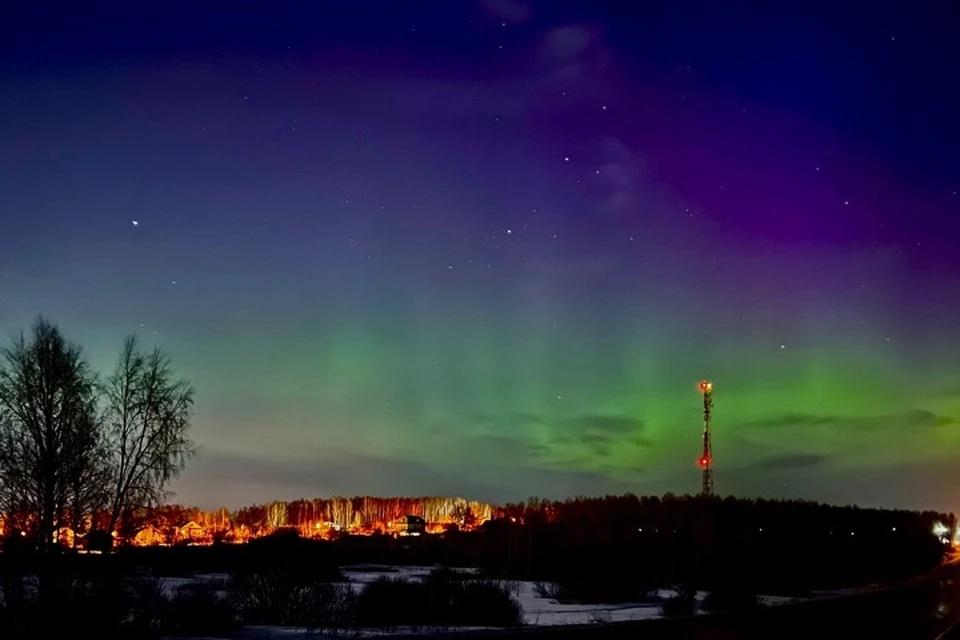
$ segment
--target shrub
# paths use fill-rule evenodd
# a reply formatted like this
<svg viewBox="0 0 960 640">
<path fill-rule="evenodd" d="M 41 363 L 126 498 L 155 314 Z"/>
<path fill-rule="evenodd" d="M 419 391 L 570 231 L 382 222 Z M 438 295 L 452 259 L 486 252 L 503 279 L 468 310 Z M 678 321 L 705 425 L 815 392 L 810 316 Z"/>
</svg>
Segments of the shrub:
<svg viewBox="0 0 960 640">
<path fill-rule="evenodd" d="M 694 598 L 678 594 L 665 600 L 661 608 L 661 612 L 664 617 L 675 617 L 693 615 L 696 609 L 696 602 Z"/>
<path fill-rule="evenodd" d="M 456 624 L 467 626 L 517 627 L 523 624 L 523 610 L 518 601 L 511 596 L 507 588 L 499 584 L 472 580 L 463 582 L 460 592 L 454 595 L 452 617 Z"/>
<path fill-rule="evenodd" d="M 353 620 L 353 595 L 348 586 L 310 577 L 298 571 L 277 569 L 236 574 L 230 584 L 231 599 L 243 620 L 252 624 L 265 624 L 319 628 L 335 627 L 340 628 Z"/>
<path fill-rule="evenodd" d="M 522 582 L 515 580 L 500 580 L 496 582 L 502 586 L 507 593 L 509 593 L 512 597 L 519 598 L 522 588 Z"/>
<path fill-rule="evenodd" d="M 689 583 L 684 583 L 676 587 L 676 593 L 665 600 L 661 608 L 661 612 L 664 617 L 675 617 L 693 615 L 696 611 L 696 596 L 697 592 L 694 586 Z"/>
<path fill-rule="evenodd" d="M 230 601 L 212 585 L 200 583 L 182 585 L 176 589 L 169 601 L 163 616 L 163 632 L 173 635 L 216 635 L 235 630 L 238 626 L 238 618 L 236 610 Z"/>
<path fill-rule="evenodd" d="M 428 596 L 428 586 L 424 583 L 417 583 L 401 578 L 393 578 L 382 576 L 364 587 L 357 600 L 357 623 L 361 626 L 384 627 L 392 627 L 404 625 L 414 626 L 431 623 Z"/>
<path fill-rule="evenodd" d="M 138 578 L 129 580 L 127 587 L 129 599 L 129 614 L 127 625 L 134 636 L 148 637 L 162 626 L 163 618 L 166 614 L 168 602 L 163 590 L 161 581 L 149 578 Z"/>
<path fill-rule="evenodd" d="M 94 575 L 73 571 L 51 572 L 45 575 L 42 590 L 27 589 L 16 598 L 5 601 L 0 617 L 0 624 L 4 638 L 27 638 L 72 635 L 79 629 L 93 637 L 116 638 L 148 638 L 156 634 L 164 600 L 157 584 L 149 580 L 136 580 L 106 574 Z"/>
<path fill-rule="evenodd" d="M 534 583 L 534 591 L 537 596 L 544 599 L 553 599 L 557 600 L 559 591 L 557 585 L 552 582 L 541 582 L 543 581 Z"/>
<path fill-rule="evenodd" d="M 349 584 L 339 583 L 325 583 L 319 582 L 310 586 L 304 595 L 302 612 L 300 624 L 311 630 L 325 630 L 336 632 L 354 626 L 356 619 L 356 610 L 357 596 Z"/>
<path fill-rule="evenodd" d="M 54 600 L 50 610 L 56 612 L 55 617 L 45 617 L 40 621 L 43 626 L 52 627 L 50 631 L 54 633 L 66 632 L 73 629 L 83 629 L 93 637 L 109 635 L 125 629 L 132 602 L 131 592 L 128 584 L 124 580 L 112 577 L 90 577 L 73 574 L 63 577 L 58 581 L 52 594 Z"/>
<path fill-rule="evenodd" d="M 523 625 L 523 612 L 519 604 L 510 594 L 507 588 L 497 583 L 476 580 L 468 576 L 445 569 L 433 571 L 422 583 L 401 579 L 383 577 L 367 585 L 357 600 L 357 622 L 362 626 L 386 627 L 409 626 L 413 627 L 477 626 L 510 627 Z"/>
</svg>

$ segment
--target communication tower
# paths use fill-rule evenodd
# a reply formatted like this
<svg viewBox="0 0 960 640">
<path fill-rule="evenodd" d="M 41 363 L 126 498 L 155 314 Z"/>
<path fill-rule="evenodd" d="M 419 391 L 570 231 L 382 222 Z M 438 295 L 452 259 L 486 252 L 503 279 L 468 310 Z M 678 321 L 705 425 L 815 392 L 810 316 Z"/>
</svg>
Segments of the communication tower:
<svg viewBox="0 0 960 640">
<path fill-rule="evenodd" d="M 712 496 L 714 486 L 712 464 L 711 425 L 711 421 L 713 402 L 712 396 L 713 390 L 712 382 L 704 380 L 699 383 L 699 387 L 703 400 L 703 432 L 702 453 L 698 463 L 702 470 L 702 479 L 701 496 Z"/>
</svg>

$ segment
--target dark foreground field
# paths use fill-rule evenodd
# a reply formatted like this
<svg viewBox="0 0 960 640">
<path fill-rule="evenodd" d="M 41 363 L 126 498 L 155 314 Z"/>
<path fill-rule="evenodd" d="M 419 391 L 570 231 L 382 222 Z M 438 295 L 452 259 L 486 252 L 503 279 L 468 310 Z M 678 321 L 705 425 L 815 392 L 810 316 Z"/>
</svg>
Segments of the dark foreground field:
<svg viewBox="0 0 960 640">
<path fill-rule="evenodd" d="M 576 627 L 522 629 L 498 632 L 449 633 L 430 637 L 434 640 L 505 640 L 515 638 L 529 640 L 621 640 L 641 638 L 645 640 L 731 640 L 735 639 L 822 640 L 861 639 L 868 640 L 934 640 L 960 618 L 960 566 L 952 564 L 897 587 L 857 595 L 754 610 L 688 618 L 603 625 L 584 625 Z"/>
</svg>

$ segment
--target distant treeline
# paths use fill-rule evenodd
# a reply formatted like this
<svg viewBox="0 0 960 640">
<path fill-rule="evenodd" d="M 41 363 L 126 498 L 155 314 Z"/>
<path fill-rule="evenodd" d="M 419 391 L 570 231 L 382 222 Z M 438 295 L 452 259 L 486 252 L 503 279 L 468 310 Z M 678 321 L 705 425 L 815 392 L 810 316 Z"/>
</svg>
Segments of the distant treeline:
<svg viewBox="0 0 960 640">
<path fill-rule="evenodd" d="M 951 536 L 956 524 L 954 514 L 830 506 L 811 502 L 725 498 L 679 497 L 668 494 L 662 498 L 627 495 L 598 498 L 573 498 L 558 503 L 536 499 L 502 508 L 502 518 L 487 523 L 476 545 L 476 563 L 491 575 L 553 581 L 573 599 L 585 599 L 586 593 L 607 600 L 662 586 L 684 584 L 707 590 L 730 587 L 758 592 L 794 592 L 894 580 L 933 568 L 942 558 L 946 546 L 942 540 Z"/>
<path fill-rule="evenodd" d="M 341 535 L 310 543 L 310 563 L 319 572 L 334 571 L 339 566 L 358 563 L 433 564 L 479 567 L 489 578 L 543 581 L 559 599 L 609 601 L 634 599 L 656 588 L 678 586 L 711 591 L 728 587 L 756 593 L 801 594 L 812 589 L 826 589 L 895 580 L 929 570 L 941 560 L 957 522 L 953 514 L 829 506 L 810 502 L 676 496 L 669 494 L 661 498 L 630 495 L 548 501 L 536 499 L 494 508 L 493 518 L 469 532 L 453 526 L 441 534 L 395 540 L 387 535 Z M 211 547 L 125 549 L 135 564 L 154 566 L 163 571 L 231 571 L 248 562 L 246 545 L 215 545 Z M 298 529 L 285 529 L 284 535 L 298 537 Z"/>
<path fill-rule="evenodd" d="M 932 569 L 942 559 L 955 518 L 950 514 L 833 507 L 804 502 L 686 497 L 640 498 L 628 495 L 549 502 L 540 500 L 500 508 L 496 517 L 469 532 L 451 526 L 443 534 L 406 537 L 343 534 L 330 539 L 307 539 L 293 526 L 247 543 L 139 547 L 123 546 L 103 555 L 38 550 L 26 536 L 7 536 L 0 560 L 0 625 L 11 638 L 63 634 L 67 629 L 84 628 L 101 637 L 150 637 L 158 634 L 215 635 L 245 624 L 283 624 L 312 628 L 346 629 L 357 626 L 442 625 L 508 626 L 520 623 L 520 609 L 511 598 L 513 580 L 534 580 L 542 595 L 570 602 L 635 602 L 651 596 L 655 588 L 674 587 L 678 594 L 661 603 L 665 615 L 687 615 L 695 610 L 693 593 L 708 591 L 700 607 L 705 612 L 758 606 L 756 594 L 804 594 L 811 590 L 894 581 Z M 458 566 L 480 568 L 480 573 L 456 581 L 454 573 L 438 571 L 423 585 L 383 578 L 361 594 L 343 585 L 342 567 L 361 563 Z M 180 589 L 163 598 L 153 577 L 197 574 L 224 573 L 231 577 Z M 32 575 L 47 576 L 50 589 L 37 597 L 29 587 Z"/>
</svg>

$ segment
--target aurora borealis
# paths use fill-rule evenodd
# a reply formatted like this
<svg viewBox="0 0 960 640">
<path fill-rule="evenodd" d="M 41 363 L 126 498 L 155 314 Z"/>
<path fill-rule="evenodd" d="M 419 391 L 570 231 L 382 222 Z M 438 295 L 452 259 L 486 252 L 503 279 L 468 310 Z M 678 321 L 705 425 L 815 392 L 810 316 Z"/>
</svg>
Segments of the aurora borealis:
<svg viewBox="0 0 960 640">
<path fill-rule="evenodd" d="M 612 492 L 695 492 L 699 482 L 699 379 L 710 378 L 716 386 L 714 451 L 717 492 L 889 506 L 960 508 L 960 262 L 958 254 L 960 99 L 950 67 L 958 47 L 937 11 L 863 14 L 852 10 L 699 3 L 407 2 L 312 3 L 165 3 L 151 14 L 84 8 L 10 10 L 0 41 L 0 331 L 9 335 L 43 312 L 85 348 L 96 367 L 109 368 L 127 332 L 163 346 L 198 390 L 194 434 L 203 447 L 176 485 L 177 501 L 206 507 L 329 494 L 454 495 L 493 501 Z"/>
</svg>

